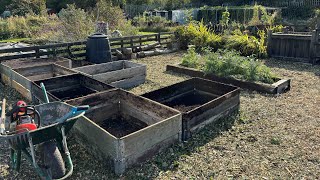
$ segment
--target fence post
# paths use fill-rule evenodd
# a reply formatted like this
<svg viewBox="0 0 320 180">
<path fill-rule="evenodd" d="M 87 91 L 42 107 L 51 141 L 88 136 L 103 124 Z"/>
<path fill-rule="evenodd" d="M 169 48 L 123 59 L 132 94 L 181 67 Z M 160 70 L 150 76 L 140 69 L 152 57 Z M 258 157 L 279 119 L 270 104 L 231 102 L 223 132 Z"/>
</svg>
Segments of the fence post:
<svg viewBox="0 0 320 180">
<path fill-rule="evenodd" d="M 267 35 L 267 52 L 270 57 L 272 57 L 272 30 L 268 30 Z"/>
<path fill-rule="evenodd" d="M 53 56 L 54 58 L 57 57 L 56 47 L 53 47 L 52 51 L 53 49 Z"/>
<path fill-rule="evenodd" d="M 133 48 L 134 47 L 133 38 L 131 35 L 130 40 L 131 48 Z"/>
<path fill-rule="evenodd" d="M 320 32 L 317 30 L 313 30 L 312 33 L 310 44 L 309 60 L 309 62 L 312 62 L 313 63 L 316 57 L 316 44 L 318 41 L 318 35 L 316 35 Z"/>
<path fill-rule="evenodd" d="M 121 49 L 125 48 L 124 47 L 124 43 L 122 38 L 121 40 Z"/>
<path fill-rule="evenodd" d="M 37 45 L 35 50 L 36 54 L 36 58 L 40 58 L 40 50 L 38 46 Z"/>
<path fill-rule="evenodd" d="M 142 46 L 142 40 L 141 35 L 139 35 L 139 39 L 140 47 Z"/>
<path fill-rule="evenodd" d="M 157 37 L 158 41 L 161 45 L 161 37 L 160 32 L 156 35 Z"/>
</svg>

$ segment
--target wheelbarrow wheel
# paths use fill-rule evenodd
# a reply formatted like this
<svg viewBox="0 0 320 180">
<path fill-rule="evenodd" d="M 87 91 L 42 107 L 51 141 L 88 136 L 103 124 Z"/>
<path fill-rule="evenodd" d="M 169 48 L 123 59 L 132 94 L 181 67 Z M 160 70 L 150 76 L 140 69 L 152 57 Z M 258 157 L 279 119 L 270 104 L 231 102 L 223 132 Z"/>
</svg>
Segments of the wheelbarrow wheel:
<svg viewBox="0 0 320 180">
<path fill-rule="evenodd" d="M 66 172 L 65 164 L 61 154 L 58 148 L 54 142 L 51 141 L 43 143 L 42 147 L 43 149 L 42 148 L 43 157 L 42 155 L 43 161 L 45 166 L 50 169 L 52 177 L 53 178 L 55 179 L 60 178 L 64 176 Z"/>
</svg>

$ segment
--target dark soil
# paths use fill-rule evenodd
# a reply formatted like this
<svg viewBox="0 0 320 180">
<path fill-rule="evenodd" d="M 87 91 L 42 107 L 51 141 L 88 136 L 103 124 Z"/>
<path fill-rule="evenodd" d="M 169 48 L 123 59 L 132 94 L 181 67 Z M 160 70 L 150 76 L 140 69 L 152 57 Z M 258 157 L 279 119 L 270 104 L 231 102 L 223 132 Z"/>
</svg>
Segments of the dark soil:
<svg viewBox="0 0 320 180">
<path fill-rule="evenodd" d="M 165 102 L 165 104 L 178 110 L 182 112 L 187 112 L 196 108 L 218 97 L 218 96 L 211 94 L 206 93 L 196 90 L 190 92 L 177 97 L 172 100 L 173 101 Z"/>
<path fill-rule="evenodd" d="M 104 120 L 103 122 L 99 124 L 100 126 L 109 132 L 113 135 L 118 138 L 120 138 L 127 135 L 144 128 L 148 126 L 147 124 L 135 118 L 130 116 L 126 117 L 119 115 L 117 116 L 113 116 L 112 118 Z"/>
<path fill-rule="evenodd" d="M 192 110 L 196 108 L 201 106 L 201 104 L 196 104 L 194 105 L 189 106 L 183 105 L 179 105 L 173 106 L 173 108 L 178 110 L 182 112 L 187 112 Z"/>
<path fill-rule="evenodd" d="M 95 91 L 83 86 L 79 86 L 78 88 L 74 88 L 62 91 L 51 92 L 51 94 L 52 94 L 58 98 L 62 100 L 65 100 L 72 99 L 88 95 L 94 93 L 95 93 Z"/>
</svg>

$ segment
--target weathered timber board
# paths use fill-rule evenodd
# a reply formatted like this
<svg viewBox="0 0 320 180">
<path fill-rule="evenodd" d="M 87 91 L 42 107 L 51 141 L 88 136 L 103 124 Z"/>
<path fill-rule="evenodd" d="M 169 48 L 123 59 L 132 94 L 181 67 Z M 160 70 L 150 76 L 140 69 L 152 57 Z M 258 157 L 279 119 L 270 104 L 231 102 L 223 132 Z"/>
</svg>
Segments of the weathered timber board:
<svg viewBox="0 0 320 180">
<path fill-rule="evenodd" d="M 190 108 L 186 109 L 181 109 L 182 115 L 182 140 L 184 141 L 190 138 L 192 134 L 203 128 L 205 125 L 227 116 L 238 110 L 240 102 L 239 93 L 240 95 L 240 89 L 234 86 L 212 81 L 199 78 L 193 78 L 188 80 L 166 87 L 144 94 L 142 96 L 158 102 L 169 106 L 175 108 L 190 106 Z"/>
<path fill-rule="evenodd" d="M 87 112 L 85 117 L 77 122 L 74 127 L 77 137 L 81 138 L 80 142 L 96 157 L 104 162 L 109 162 L 112 166 L 116 174 L 120 174 L 124 173 L 126 169 L 151 157 L 163 149 L 166 148 L 174 143 L 179 142 L 181 138 L 181 113 L 171 108 L 120 89 L 116 89 L 67 101 L 67 103 L 75 106 L 82 105 L 90 105 L 91 109 Z M 106 120 L 106 116 L 116 116 L 114 115 L 131 116 L 141 121 L 145 122 L 148 126 L 139 130 L 118 138 L 113 135 L 99 125 L 101 122 Z"/>
<path fill-rule="evenodd" d="M 29 58 L 10 60 L 6 61 L 2 61 L 0 64 L 0 75 L 3 76 L 11 77 L 12 71 L 12 69 L 25 68 L 29 67 L 45 65 L 52 64 L 58 62 L 68 62 L 68 59 L 59 57 L 55 58 L 41 58 L 33 59 Z"/>
<path fill-rule="evenodd" d="M 31 101 L 31 94 L 30 90 L 32 81 L 37 80 L 43 79 L 59 75 L 77 73 L 62 66 L 54 65 L 55 62 L 62 62 L 68 60 L 64 58 L 42 58 L 40 59 L 20 59 L 2 62 L 0 65 L 1 78 L 4 83 L 12 87 L 18 91 L 22 96 Z"/>
<path fill-rule="evenodd" d="M 89 65 L 92 65 L 92 63 L 84 60 L 75 60 L 67 59 L 69 60 L 65 60 L 56 62 L 54 63 L 62 66 L 63 66 L 67 68 L 76 68 Z"/>
<path fill-rule="evenodd" d="M 2 56 L 0 56 L 0 61 L 10 60 L 31 57 L 29 58 L 48 56 L 61 56 L 70 57 L 78 59 L 85 59 L 86 53 L 84 52 L 86 48 L 85 47 L 86 41 L 81 41 L 77 42 L 61 43 L 36 46 L 24 47 L 20 48 L 0 49 L 0 55 L 5 54 Z M 171 36 L 173 33 L 169 34 L 159 33 L 147 35 L 131 36 L 115 38 L 110 38 L 111 50 L 113 52 L 118 49 L 123 49 L 121 48 L 129 47 L 133 48 L 138 47 L 144 42 L 148 42 L 159 41 L 163 46 L 171 42 Z M 22 54 L 20 52 L 28 52 Z M 6 53 L 14 53 L 8 55 Z M 121 46 L 119 47 L 112 47 L 114 46 Z"/>
<path fill-rule="evenodd" d="M 252 82 L 245 81 L 232 78 L 229 78 L 221 77 L 211 74 L 206 75 L 206 74 L 198 70 L 190 68 L 179 66 L 181 65 L 167 65 L 167 66 L 166 70 L 187 75 L 194 77 L 198 77 L 211 80 L 228 84 L 231 84 L 242 88 L 269 94 L 280 94 L 288 91 L 291 87 L 291 79 L 275 79 L 277 80 L 275 83 L 271 84 Z"/>
<path fill-rule="evenodd" d="M 121 60 L 123 61 L 118 61 L 100 64 L 86 66 L 78 68 L 75 68 L 75 70 L 85 75 L 114 86 L 120 88 L 130 88 L 141 84 L 145 82 L 146 74 L 146 65 L 131 62 L 126 60 Z"/>
<path fill-rule="evenodd" d="M 42 91 L 40 85 L 41 81 L 45 86 L 49 97 L 57 101 L 63 101 L 71 99 L 80 96 L 84 96 L 98 92 L 114 89 L 114 87 L 97 80 L 91 78 L 80 74 L 72 74 L 70 75 L 65 75 L 57 77 L 35 81 L 32 84 L 31 91 L 34 103 L 43 103 L 45 99 Z"/>
</svg>

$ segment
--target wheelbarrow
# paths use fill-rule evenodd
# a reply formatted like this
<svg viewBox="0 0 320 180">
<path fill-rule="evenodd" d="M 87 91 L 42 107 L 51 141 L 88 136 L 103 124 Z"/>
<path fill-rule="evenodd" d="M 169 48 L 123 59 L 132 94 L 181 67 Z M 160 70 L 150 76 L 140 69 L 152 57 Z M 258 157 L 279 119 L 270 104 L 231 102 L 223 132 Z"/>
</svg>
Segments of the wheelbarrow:
<svg viewBox="0 0 320 180">
<path fill-rule="evenodd" d="M 34 130 L 20 129 L 18 133 L 16 130 L 10 130 L 10 125 L 4 132 L 0 133 L 0 141 L 4 140 L 8 141 L 11 147 L 11 165 L 13 169 L 19 171 L 21 162 L 21 153 L 25 154 L 27 158 L 32 164 L 39 176 L 43 179 L 49 180 L 54 179 L 64 179 L 70 176 L 73 172 L 73 165 L 66 141 L 66 135 L 73 126 L 79 117 L 83 116 L 85 112 L 89 107 L 87 106 L 75 107 L 62 102 L 52 102 L 49 103 L 33 106 L 33 109 L 37 112 L 26 112 L 32 114 L 37 114 L 37 124 L 38 128 Z M 36 150 L 40 153 L 40 157 L 36 156 Z"/>
</svg>

